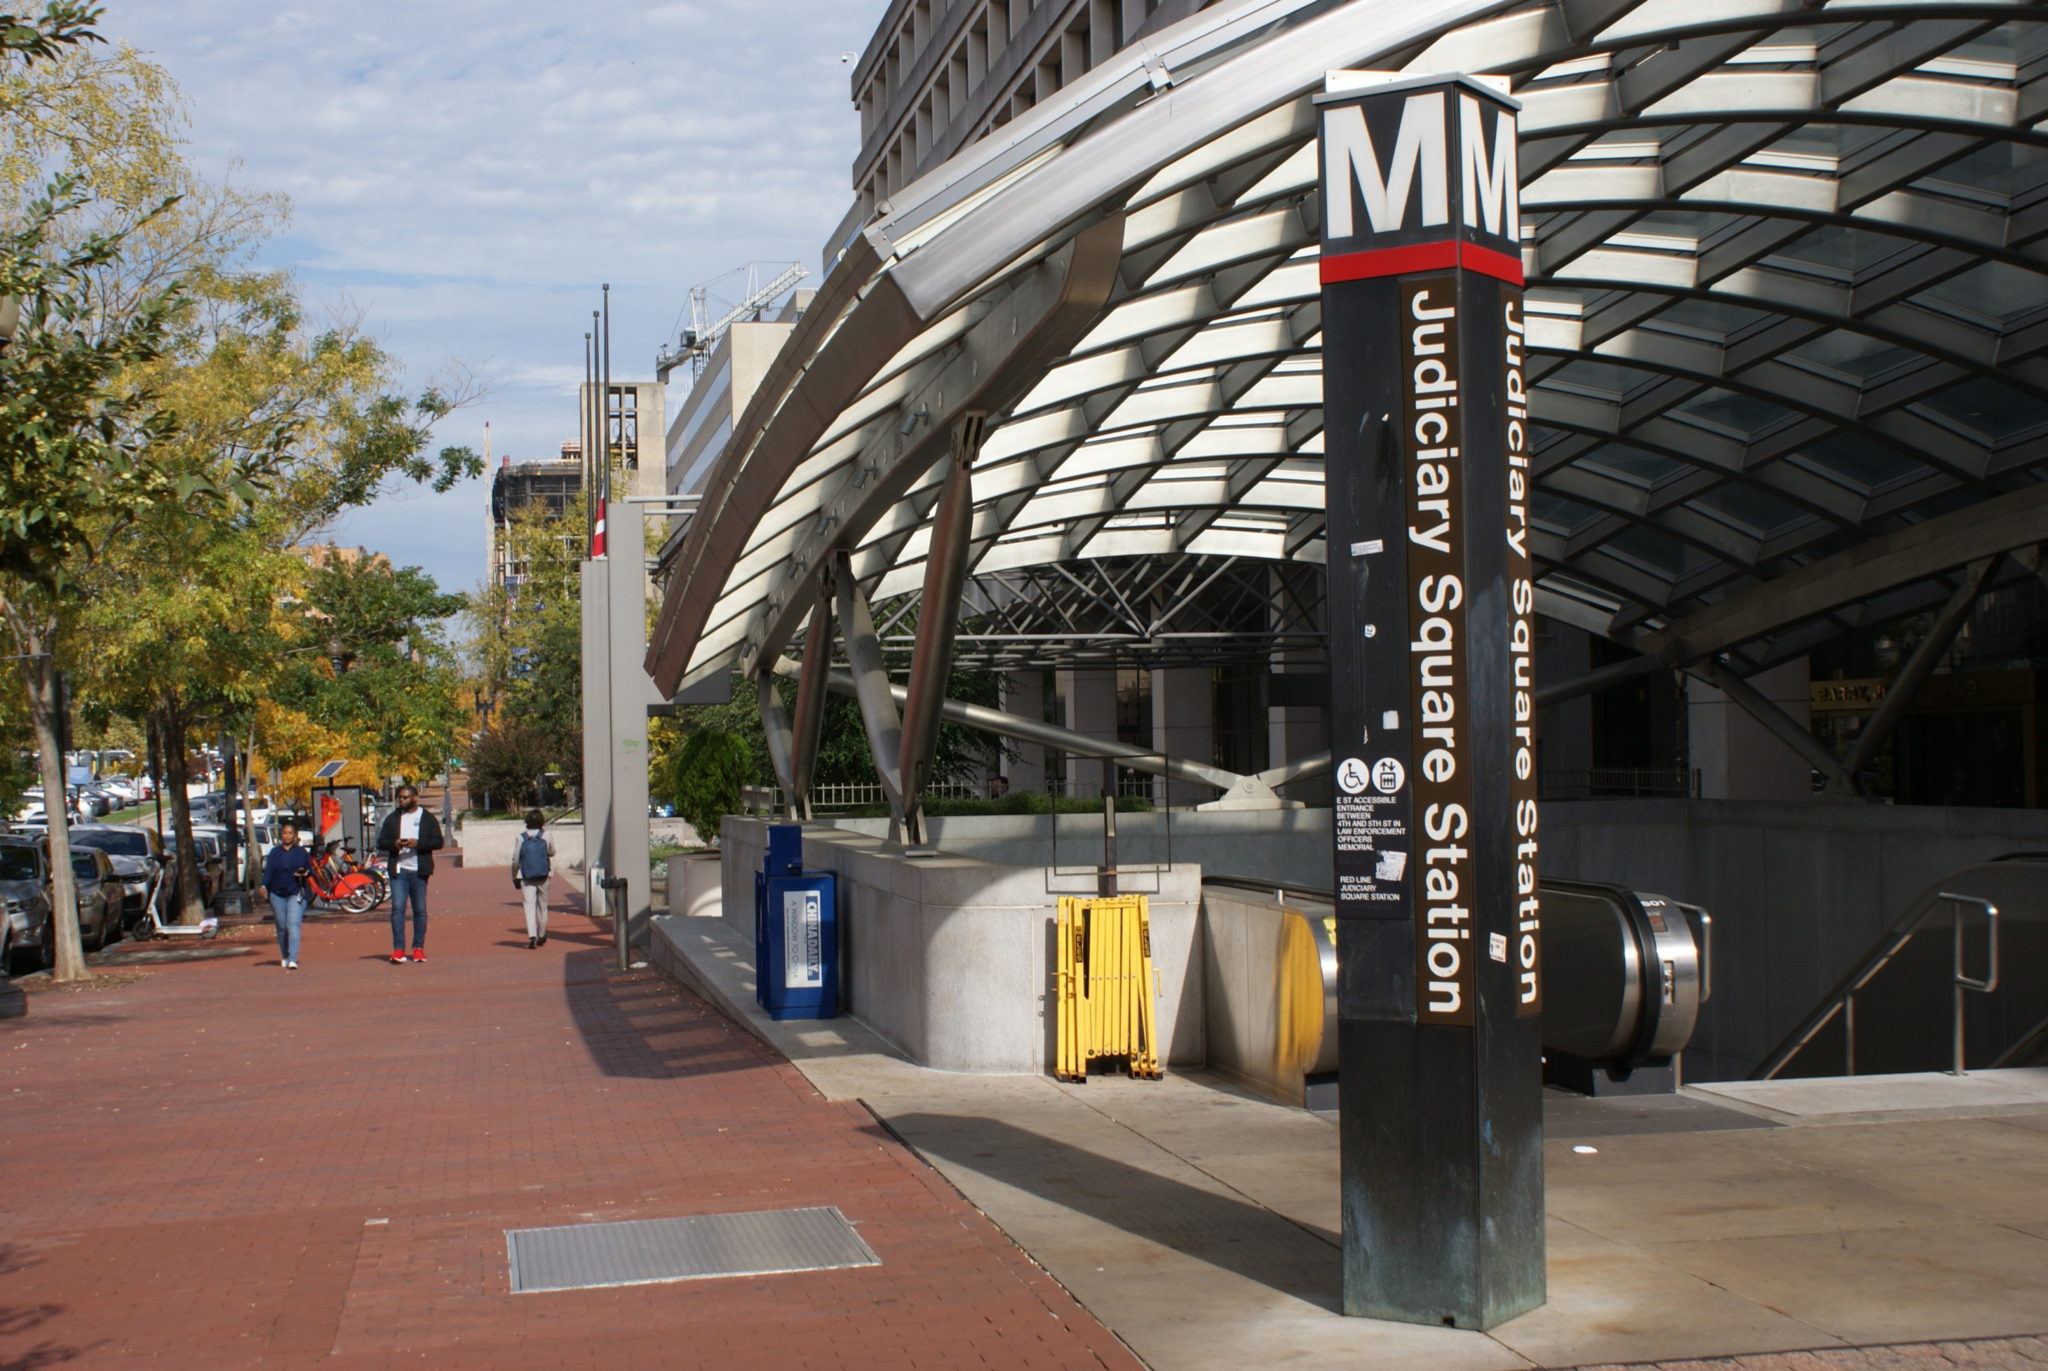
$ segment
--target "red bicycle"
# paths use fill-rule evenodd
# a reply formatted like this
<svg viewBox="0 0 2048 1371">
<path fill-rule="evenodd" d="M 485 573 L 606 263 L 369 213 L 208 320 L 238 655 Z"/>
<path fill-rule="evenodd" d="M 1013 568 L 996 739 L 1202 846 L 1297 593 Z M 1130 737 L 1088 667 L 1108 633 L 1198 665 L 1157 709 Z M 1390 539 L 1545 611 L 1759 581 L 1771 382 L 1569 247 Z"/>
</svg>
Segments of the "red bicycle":
<svg viewBox="0 0 2048 1371">
<path fill-rule="evenodd" d="M 316 900 L 349 913 L 366 913 L 383 900 L 387 889 L 374 876 L 359 869 L 352 869 L 344 854 L 338 852 L 336 843 L 316 847 L 307 873 L 306 888 Z"/>
</svg>

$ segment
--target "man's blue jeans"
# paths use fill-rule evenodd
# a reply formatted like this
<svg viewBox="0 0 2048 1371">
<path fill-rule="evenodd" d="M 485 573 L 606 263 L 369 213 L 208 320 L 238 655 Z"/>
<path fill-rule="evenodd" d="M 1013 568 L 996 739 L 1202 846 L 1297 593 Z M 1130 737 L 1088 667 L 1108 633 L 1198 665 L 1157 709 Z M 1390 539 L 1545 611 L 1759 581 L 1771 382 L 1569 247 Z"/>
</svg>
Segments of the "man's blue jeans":
<svg viewBox="0 0 2048 1371">
<path fill-rule="evenodd" d="M 300 948 L 302 920 L 308 906 L 308 896 L 302 891 L 287 896 L 267 891 L 273 912 L 281 958 L 285 963 L 297 963 Z"/>
<path fill-rule="evenodd" d="M 427 879 L 415 871 L 393 871 L 390 876 L 392 908 L 391 920 L 393 949 L 401 949 L 407 946 L 405 940 L 407 907 L 410 902 L 413 912 L 413 934 L 410 946 L 416 949 L 424 947 L 428 921 L 426 897 Z"/>
</svg>

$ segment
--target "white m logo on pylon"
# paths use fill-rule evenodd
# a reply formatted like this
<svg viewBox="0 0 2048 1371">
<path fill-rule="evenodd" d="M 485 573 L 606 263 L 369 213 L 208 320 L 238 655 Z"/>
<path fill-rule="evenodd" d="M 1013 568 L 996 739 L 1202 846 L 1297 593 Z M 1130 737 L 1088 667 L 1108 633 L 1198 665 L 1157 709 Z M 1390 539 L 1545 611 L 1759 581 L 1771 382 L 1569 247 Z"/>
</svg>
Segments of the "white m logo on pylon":
<svg viewBox="0 0 2048 1371">
<path fill-rule="evenodd" d="M 1363 202 L 1372 233 L 1382 233 L 1404 228 L 1410 201 L 1419 181 L 1420 227 L 1449 224 L 1449 156 L 1444 92 L 1436 91 L 1407 97 L 1389 159 L 1383 163 L 1376 149 L 1362 107 L 1353 104 L 1326 111 L 1323 135 L 1326 163 L 1325 240 L 1340 240 L 1356 236 L 1354 198 Z"/>
</svg>

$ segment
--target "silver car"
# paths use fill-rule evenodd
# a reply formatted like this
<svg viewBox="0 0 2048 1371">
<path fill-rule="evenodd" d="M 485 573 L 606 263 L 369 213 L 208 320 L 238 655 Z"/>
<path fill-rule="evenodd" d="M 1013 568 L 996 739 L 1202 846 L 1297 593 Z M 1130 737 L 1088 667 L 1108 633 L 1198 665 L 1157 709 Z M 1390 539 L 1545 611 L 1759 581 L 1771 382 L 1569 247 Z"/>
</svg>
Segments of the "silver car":
<svg viewBox="0 0 2048 1371">
<path fill-rule="evenodd" d="M 125 892 L 108 854 L 92 847 L 75 847 L 71 855 L 76 889 L 81 943 L 87 950 L 98 951 L 121 935 Z"/>
<path fill-rule="evenodd" d="M 153 829 L 140 825 L 121 824 L 117 825 L 80 825 L 70 828 L 70 841 L 73 849 L 94 848 L 107 854 L 123 892 L 123 919 L 132 922 L 143 918 L 149 891 L 161 868 L 163 850 Z M 159 911 L 166 907 L 164 894 L 158 890 Z"/>
<path fill-rule="evenodd" d="M 46 968 L 54 964 L 54 941 L 44 840 L 39 837 L 0 834 L 0 906 L 4 906 L 6 927 L 0 935 L 8 972 L 15 973 Z"/>
</svg>

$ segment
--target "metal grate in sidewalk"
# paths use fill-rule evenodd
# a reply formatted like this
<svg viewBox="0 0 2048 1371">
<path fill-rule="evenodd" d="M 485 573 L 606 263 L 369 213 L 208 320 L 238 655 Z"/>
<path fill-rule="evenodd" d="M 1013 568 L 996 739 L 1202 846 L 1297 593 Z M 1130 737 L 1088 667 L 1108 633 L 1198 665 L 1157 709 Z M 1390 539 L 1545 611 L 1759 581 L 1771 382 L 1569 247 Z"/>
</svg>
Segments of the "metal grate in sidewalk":
<svg viewBox="0 0 2048 1371">
<path fill-rule="evenodd" d="M 526 1293 L 881 1265 L 880 1260 L 836 1207 L 803 1208 L 506 1231 L 512 1293 Z"/>
</svg>

